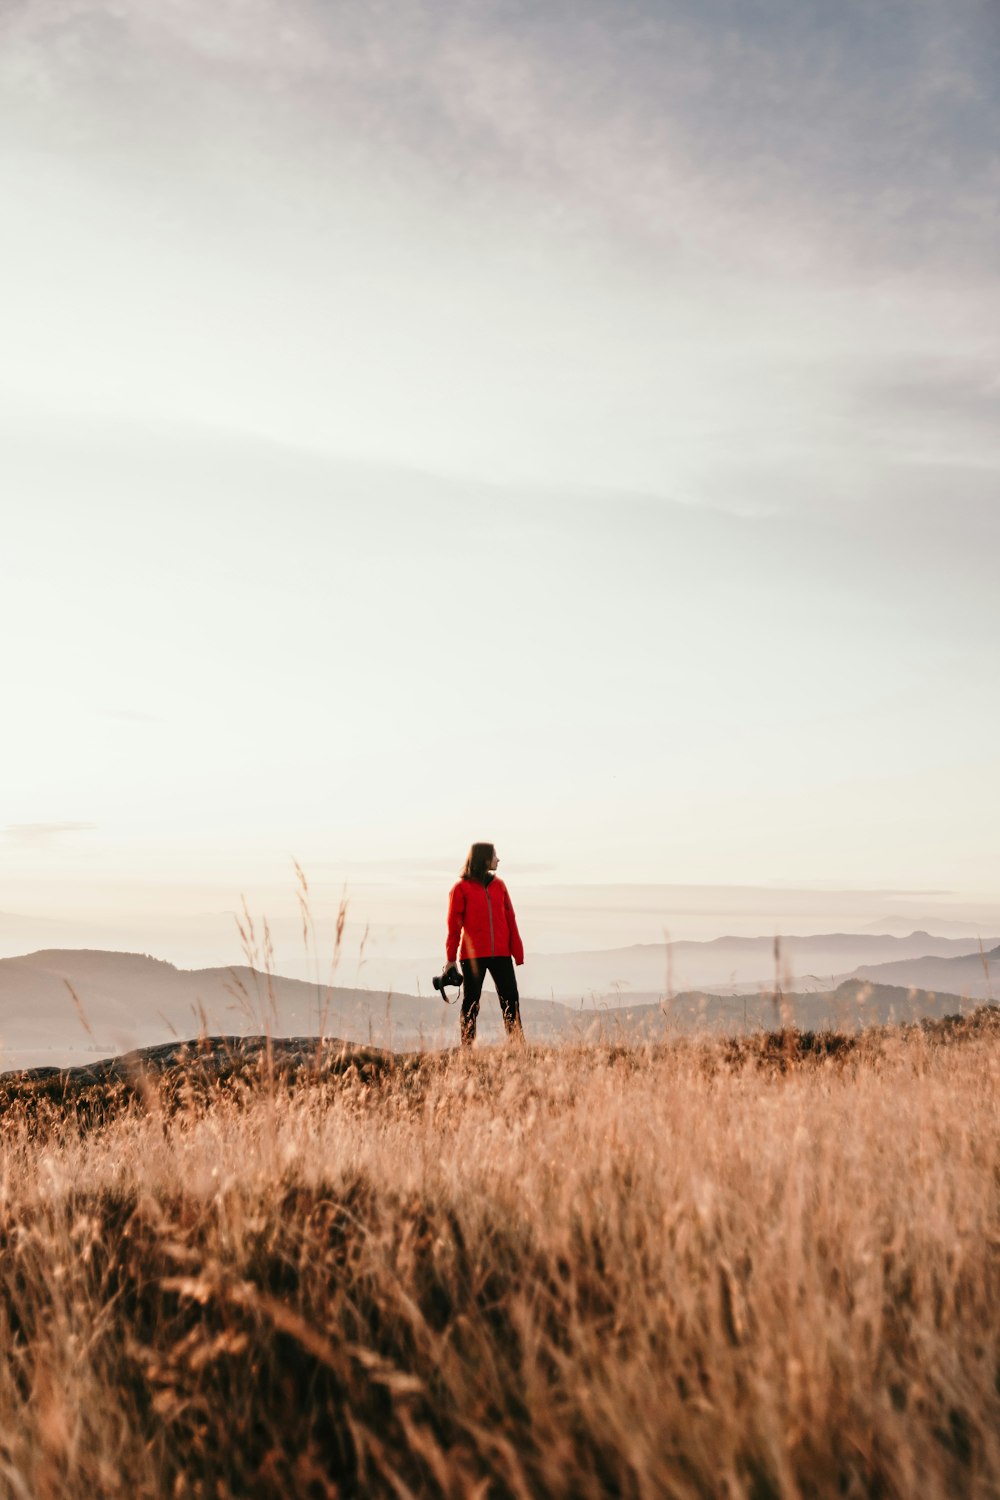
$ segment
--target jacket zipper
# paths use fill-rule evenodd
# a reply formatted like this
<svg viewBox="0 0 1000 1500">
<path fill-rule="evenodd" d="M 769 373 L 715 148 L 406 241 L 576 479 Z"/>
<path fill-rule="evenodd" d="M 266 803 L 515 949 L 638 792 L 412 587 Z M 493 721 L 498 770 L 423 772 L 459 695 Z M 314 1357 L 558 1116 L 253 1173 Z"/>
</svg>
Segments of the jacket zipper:
<svg viewBox="0 0 1000 1500">
<path fill-rule="evenodd" d="M 489 884 L 484 887 L 489 918 L 490 936 L 490 948 L 491 956 L 494 952 L 495 948 L 494 928 L 491 904 L 489 894 Z"/>
</svg>

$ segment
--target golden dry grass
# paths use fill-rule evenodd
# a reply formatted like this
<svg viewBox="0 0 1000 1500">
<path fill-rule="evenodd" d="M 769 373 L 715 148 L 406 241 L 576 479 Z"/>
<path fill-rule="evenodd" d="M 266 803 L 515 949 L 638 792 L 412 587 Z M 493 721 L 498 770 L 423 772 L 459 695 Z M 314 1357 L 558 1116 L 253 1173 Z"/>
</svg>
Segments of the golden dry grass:
<svg viewBox="0 0 1000 1500">
<path fill-rule="evenodd" d="M 0 1126 L 0 1491 L 9 1497 L 437 1495 L 448 1496 L 997 1496 L 1000 1487 L 1000 1050 L 989 1032 L 946 1047 L 920 1035 L 779 1071 L 705 1046 L 503 1051 L 439 1058 L 367 1081 L 358 1073 L 276 1088 L 236 1081 L 168 1109 L 152 1091 L 94 1125 L 67 1107 L 9 1101 Z"/>
</svg>

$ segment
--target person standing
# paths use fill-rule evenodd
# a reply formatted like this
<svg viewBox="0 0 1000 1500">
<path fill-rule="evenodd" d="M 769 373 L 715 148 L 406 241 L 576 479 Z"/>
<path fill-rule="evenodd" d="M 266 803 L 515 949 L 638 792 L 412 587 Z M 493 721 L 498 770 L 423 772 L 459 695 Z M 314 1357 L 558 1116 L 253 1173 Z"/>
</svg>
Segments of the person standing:
<svg viewBox="0 0 1000 1500">
<path fill-rule="evenodd" d="M 479 841 L 471 845 L 462 875 L 449 894 L 446 958 L 450 965 L 460 958 L 463 977 L 461 1044 L 470 1047 L 475 1039 L 482 987 L 487 973 L 493 977 L 508 1037 L 523 1039 L 515 966 L 524 963 L 524 951 L 509 893 L 503 881 L 495 874 L 499 861 L 494 845 Z"/>
</svg>

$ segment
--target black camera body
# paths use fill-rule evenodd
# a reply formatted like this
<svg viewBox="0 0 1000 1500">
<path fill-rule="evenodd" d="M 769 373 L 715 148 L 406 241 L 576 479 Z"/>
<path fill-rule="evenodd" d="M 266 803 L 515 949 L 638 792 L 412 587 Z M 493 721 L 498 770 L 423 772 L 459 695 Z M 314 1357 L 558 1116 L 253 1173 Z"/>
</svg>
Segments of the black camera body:
<svg viewBox="0 0 1000 1500">
<path fill-rule="evenodd" d="M 463 983 L 463 975 L 461 970 L 455 962 L 446 965 L 441 974 L 433 977 L 432 982 L 434 989 L 440 992 L 443 1000 L 450 1001 L 446 992 L 446 987 L 460 988 Z"/>
</svg>

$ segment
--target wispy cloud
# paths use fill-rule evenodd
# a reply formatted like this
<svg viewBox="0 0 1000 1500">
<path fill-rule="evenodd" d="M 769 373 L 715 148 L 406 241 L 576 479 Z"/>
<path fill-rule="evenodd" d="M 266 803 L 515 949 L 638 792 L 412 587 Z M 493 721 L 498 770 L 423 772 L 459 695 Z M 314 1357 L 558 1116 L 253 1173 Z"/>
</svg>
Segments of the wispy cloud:
<svg viewBox="0 0 1000 1500">
<path fill-rule="evenodd" d="M 126 115 L 147 145 L 155 134 L 182 150 L 200 133 L 199 172 L 225 161 L 232 187 L 241 177 L 239 143 L 258 160 L 298 147 L 298 182 L 307 187 L 320 158 L 362 161 L 384 186 L 394 164 L 434 176 L 464 201 L 495 205 L 498 192 L 517 190 L 520 212 L 575 218 L 670 255 L 793 261 L 863 254 L 867 263 L 991 262 L 1000 222 L 995 141 L 1000 133 L 1000 22 L 989 4 L 828 3 L 802 0 L 790 15 L 787 4 L 640 0 L 612 6 L 605 0 L 550 0 L 528 9 L 499 0 L 436 8 L 416 0 L 334 7 L 319 0 L 223 0 L 210 11 L 190 0 L 167 7 L 145 0 L 130 4 L 22 1 L 6 7 L 1 24 L 8 91 L 55 114 L 88 109 L 84 146 L 105 119 L 107 140 L 121 141 L 120 119 Z"/>
<path fill-rule="evenodd" d="M 407 876 L 417 878 L 427 876 L 457 878 L 466 852 L 462 849 L 450 855 L 439 855 L 435 857 L 404 856 L 378 859 L 353 859 L 343 865 L 349 876 L 353 875 L 365 877 L 380 875 L 398 877 Z M 516 866 L 518 876 L 535 876 L 553 873 L 556 868 L 551 863 L 527 862 L 517 859 Z"/>
<path fill-rule="evenodd" d="M 89 822 L 68 820 L 62 821 L 13 824 L 8 824 L 5 831 L 8 838 L 17 843 L 28 845 L 43 845 L 66 834 L 94 831 L 98 825 Z"/>
<path fill-rule="evenodd" d="M 929 422 L 939 434 L 945 434 L 971 458 L 982 458 L 984 451 L 1000 463 L 1000 351 L 985 351 L 985 357 L 975 361 L 968 356 L 941 355 L 906 364 L 858 383 L 855 391 L 856 407 L 853 415 L 860 416 L 862 408 L 875 409 L 879 423 L 890 420 L 897 427 L 906 427 L 926 441 Z"/>
<path fill-rule="evenodd" d="M 1000 320 L 999 28 L 993 0 L 619 0 L 393 0 L 338 4 L 320 0 L 15 0 L 0 7 L 0 167 L 8 279 L 18 286 L 0 345 L 0 395 L 14 388 L 45 417 L 41 462 L 17 452 L 24 557 L 44 560 L 46 613 L 38 618 L 39 584 L 19 567 L 3 600 L 12 624 L 39 618 L 25 642 L 17 720 L 37 729 L 15 763 L 24 806 L 39 812 L 85 804 L 105 828 L 133 822 L 223 847 L 259 815 L 282 852 L 324 822 L 323 848 L 368 855 L 436 848 L 454 808 L 453 729 L 441 695 L 455 665 L 454 614 L 472 577 L 504 623 L 513 711 L 490 723 L 483 787 L 526 812 L 488 821 L 506 857 L 607 867 L 621 828 L 619 869 L 744 878 L 773 856 L 775 878 L 812 869 L 825 838 L 834 876 L 980 880 L 994 846 L 995 767 L 948 768 L 997 737 L 991 677 L 1000 603 L 991 572 L 997 542 L 996 335 Z M 179 732 L 144 735 L 142 764 L 107 754 L 121 738 L 94 713 L 127 711 L 132 689 L 140 703 L 176 705 Z M 77 457 L 60 424 L 63 413 L 102 417 L 116 437 L 156 420 L 180 435 L 176 453 L 154 439 Z M 248 446 L 228 461 L 186 438 L 195 428 L 281 440 L 294 466 Z M 414 489 L 403 473 L 469 477 L 453 519 L 437 477 Z M 272 699 L 248 736 L 232 734 L 265 682 Z M 71 829 L 26 824 L 7 833 L 26 848 Z M 59 733 L 69 704 L 80 717 L 70 772 Z M 351 473 L 297 461 L 308 449 L 359 464 Z M 391 844 L 371 840 L 376 822 L 400 825 Z M 185 701 L 206 733 L 182 734 Z M 956 838 L 975 823 L 981 853 Z M 455 866 L 430 858 L 427 882 Z"/>
<path fill-rule="evenodd" d="M 122 722 L 151 724 L 163 722 L 162 716 L 145 711 L 120 708 L 105 708 L 100 711 L 101 717 Z"/>
</svg>

